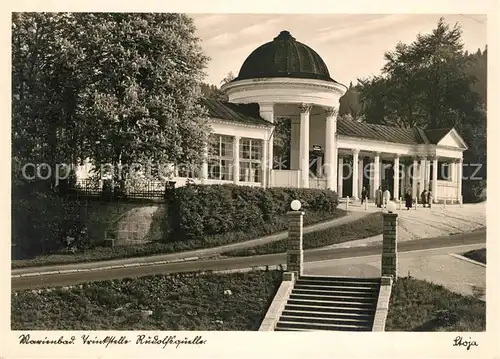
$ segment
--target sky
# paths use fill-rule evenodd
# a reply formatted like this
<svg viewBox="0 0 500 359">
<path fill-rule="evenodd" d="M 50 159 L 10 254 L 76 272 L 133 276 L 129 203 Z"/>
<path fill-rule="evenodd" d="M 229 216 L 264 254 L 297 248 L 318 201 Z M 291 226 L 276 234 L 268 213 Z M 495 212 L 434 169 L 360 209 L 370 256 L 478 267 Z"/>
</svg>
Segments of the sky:
<svg viewBox="0 0 500 359">
<path fill-rule="evenodd" d="M 456 22 L 462 27 L 464 48 L 470 52 L 485 48 L 487 27 L 485 15 L 475 14 L 455 14 L 451 15 L 429 14 L 265 14 L 191 14 L 197 28 L 197 35 L 202 41 L 202 49 L 211 59 L 207 69 L 207 82 L 218 86 L 224 77 L 231 71 L 236 75 L 247 56 L 257 47 L 272 40 L 282 30 L 288 30 L 297 40 L 311 47 L 323 58 L 333 79 L 347 85 L 351 82 L 356 83 L 356 79 L 380 74 L 380 70 L 384 64 L 384 53 L 393 49 L 398 42 L 409 43 L 415 40 L 418 33 L 424 34 L 433 31 L 440 17 L 453 26 Z"/>
</svg>

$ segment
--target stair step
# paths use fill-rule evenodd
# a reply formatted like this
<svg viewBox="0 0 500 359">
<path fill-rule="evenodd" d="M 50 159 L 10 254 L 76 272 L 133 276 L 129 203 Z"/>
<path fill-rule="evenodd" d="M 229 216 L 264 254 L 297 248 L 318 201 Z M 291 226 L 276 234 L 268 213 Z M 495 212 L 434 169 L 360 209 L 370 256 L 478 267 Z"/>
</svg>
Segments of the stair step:
<svg viewBox="0 0 500 359">
<path fill-rule="evenodd" d="M 307 305 L 333 307 L 342 307 L 361 308 L 365 308 L 370 309 L 375 308 L 376 304 L 374 303 L 370 303 L 356 302 L 352 301 L 346 302 L 338 300 L 327 300 L 305 299 L 299 299 L 291 298 L 286 302 L 289 304 L 297 304 L 307 306 Z"/>
<path fill-rule="evenodd" d="M 368 287 L 346 286 L 328 285 L 306 284 L 297 282 L 294 286 L 294 289 L 303 289 L 312 290 L 310 289 L 319 290 L 325 290 L 330 291 L 334 290 L 343 291 L 360 292 L 369 293 L 374 292 L 378 292 L 380 287 L 378 286 Z"/>
<path fill-rule="evenodd" d="M 303 310 L 299 307 L 292 309 L 287 309 L 283 310 L 282 315 L 287 315 L 300 317 L 301 316 L 308 317 L 331 318 L 343 318 L 362 321 L 369 321 L 373 320 L 374 314 L 372 313 L 364 313 L 354 312 L 350 313 L 336 312 L 331 312 L 321 311 L 322 307 L 316 310 Z"/>
<path fill-rule="evenodd" d="M 374 297 L 378 297 L 377 292 L 375 291 L 360 291 L 360 292 L 344 290 L 324 290 L 310 289 L 294 288 L 292 293 L 299 294 L 306 294 L 329 295 L 333 295 L 357 297 L 361 297 L 362 298 L 367 297 L 369 298 Z"/>
<path fill-rule="evenodd" d="M 343 325 L 324 324 L 320 323 L 308 323 L 288 321 L 279 321 L 276 326 L 276 328 L 296 328 L 313 330 L 317 330 L 317 329 L 321 330 L 342 331 L 371 331 L 371 327 L 367 326 L 353 325 L 341 324 Z"/>
<path fill-rule="evenodd" d="M 282 314 L 279 321 L 290 322 L 299 322 L 321 324 L 345 325 L 372 326 L 372 320 L 368 319 L 363 320 L 347 318 L 337 317 L 339 318 L 327 318 L 315 316 L 298 316 L 286 314 Z"/>
<path fill-rule="evenodd" d="M 325 294 L 310 294 L 294 293 L 293 290 L 289 298 L 294 299 L 306 299 L 332 301 L 352 302 L 365 303 L 374 303 L 379 299 L 375 296 L 366 297 L 354 296 L 350 296 L 340 295 L 335 293 Z"/>
<path fill-rule="evenodd" d="M 311 331 L 307 329 L 295 328 L 275 328 L 274 331 Z"/>
<path fill-rule="evenodd" d="M 292 310 L 311 311 L 322 312 L 339 313 L 358 314 L 356 313 L 365 314 L 370 314 L 374 313 L 375 308 L 371 307 L 351 307 L 329 306 L 308 305 L 302 303 L 298 304 L 292 303 L 286 303 L 285 310 Z"/>
<path fill-rule="evenodd" d="M 378 284 L 382 283 L 380 278 L 369 278 L 347 277 L 337 277 L 329 276 L 301 275 L 298 280 L 307 279 L 305 280 L 325 281 L 334 282 L 338 281 L 347 282 L 356 282 L 373 283 Z"/>
<path fill-rule="evenodd" d="M 342 287 L 365 288 L 378 288 L 380 285 L 380 283 L 361 282 L 349 281 L 331 281 L 311 280 L 299 279 L 295 284 L 306 285 L 312 285 L 330 287 Z"/>
</svg>

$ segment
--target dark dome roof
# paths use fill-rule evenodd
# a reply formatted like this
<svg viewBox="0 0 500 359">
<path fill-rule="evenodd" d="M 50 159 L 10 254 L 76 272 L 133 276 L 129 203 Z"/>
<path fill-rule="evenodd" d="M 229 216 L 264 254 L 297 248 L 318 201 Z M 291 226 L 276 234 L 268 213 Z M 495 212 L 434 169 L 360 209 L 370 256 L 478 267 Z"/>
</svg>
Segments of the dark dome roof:
<svg viewBox="0 0 500 359">
<path fill-rule="evenodd" d="M 327 66 L 320 56 L 312 49 L 306 45 L 298 41 L 287 31 L 281 31 L 279 35 L 272 41 L 262 45 L 253 51 L 244 62 L 235 81 L 240 80 L 257 78 L 284 77 L 314 79 L 335 82 L 330 76 Z"/>
</svg>

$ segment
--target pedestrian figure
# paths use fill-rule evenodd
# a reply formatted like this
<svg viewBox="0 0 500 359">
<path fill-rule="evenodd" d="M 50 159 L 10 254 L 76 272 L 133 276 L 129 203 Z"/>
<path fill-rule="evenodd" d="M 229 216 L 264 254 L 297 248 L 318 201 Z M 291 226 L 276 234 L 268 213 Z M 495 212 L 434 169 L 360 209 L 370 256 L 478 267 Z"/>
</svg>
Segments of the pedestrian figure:
<svg viewBox="0 0 500 359">
<path fill-rule="evenodd" d="M 424 208 L 426 207 L 427 201 L 427 191 L 428 190 L 424 189 L 421 194 L 421 201 Z"/>
<path fill-rule="evenodd" d="M 427 199 L 428 207 L 431 208 L 431 206 L 433 199 L 432 191 L 429 188 L 429 191 L 427 193 Z"/>
<path fill-rule="evenodd" d="M 383 199 L 383 193 L 380 185 L 379 187 L 375 192 L 375 203 L 378 208 L 380 208 L 382 207 Z"/>
<path fill-rule="evenodd" d="M 388 202 L 390 201 L 391 195 L 389 190 L 387 189 L 386 189 L 383 194 L 384 209 L 386 207 Z"/>
<path fill-rule="evenodd" d="M 362 204 L 367 200 L 368 192 L 365 187 L 362 188 L 361 197 L 361 204 Z"/>
<path fill-rule="evenodd" d="M 408 189 L 405 194 L 405 205 L 408 211 L 411 208 L 413 203 L 412 192 L 410 189 Z"/>
</svg>

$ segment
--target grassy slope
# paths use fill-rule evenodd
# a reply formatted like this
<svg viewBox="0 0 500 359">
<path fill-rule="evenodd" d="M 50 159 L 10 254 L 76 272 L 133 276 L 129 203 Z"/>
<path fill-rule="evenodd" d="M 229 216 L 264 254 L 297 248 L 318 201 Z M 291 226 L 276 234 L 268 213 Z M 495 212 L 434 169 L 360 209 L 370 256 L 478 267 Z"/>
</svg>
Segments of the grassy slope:
<svg viewBox="0 0 500 359">
<path fill-rule="evenodd" d="M 386 326 L 386 331 L 484 331 L 486 327 L 486 304 L 478 299 L 464 296 L 451 292 L 444 287 L 427 282 L 410 278 L 400 278 L 393 287 Z M 445 316 L 436 316 L 439 310 L 448 310 L 451 317 L 456 316 L 457 320 L 446 320 Z"/>
<path fill-rule="evenodd" d="M 286 230 L 287 226 L 287 218 L 284 216 L 277 221 L 277 224 L 258 228 L 250 228 L 245 232 L 235 232 L 211 236 L 201 240 L 182 240 L 166 243 L 155 242 L 143 245 L 124 246 L 116 247 L 95 247 L 84 252 L 78 253 L 59 253 L 39 256 L 34 258 L 12 261 L 12 268 L 19 268 L 48 265 L 76 263 L 136 257 L 169 253 L 212 247 L 254 239 L 259 237 L 276 233 Z M 337 209 L 335 213 L 316 212 L 308 211 L 304 217 L 304 223 L 308 225 L 346 216 L 347 212 Z M 153 220 L 154 231 L 157 231 L 160 224 Z"/>
<path fill-rule="evenodd" d="M 472 250 L 463 254 L 463 256 L 473 260 L 481 263 L 486 264 L 486 248 L 481 248 L 483 249 Z"/>
<path fill-rule="evenodd" d="M 344 242 L 371 237 L 382 233 L 383 227 L 381 212 L 372 213 L 355 221 L 347 223 L 334 227 L 320 231 L 304 234 L 303 243 L 304 249 L 308 249 L 317 248 Z M 281 253 L 286 251 L 286 240 L 281 240 L 252 248 L 225 252 L 223 255 L 232 256 L 245 256 L 276 253 Z"/>
<path fill-rule="evenodd" d="M 281 280 L 281 271 L 254 271 L 246 273 L 220 274 L 183 274 L 125 279 L 90 283 L 65 290 L 57 289 L 50 291 L 29 290 L 11 294 L 11 326 L 13 330 L 237 330 L 257 330 L 276 292 Z M 396 282 L 392 295 L 386 331 L 485 331 L 485 303 L 470 297 L 465 297 L 451 292 L 440 286 L 414 279 L 402 278 Z M 457 314 L 459 319 L 456 323 L 439 322 L 434 319 L 436 311 L 445 309 Z M 140 310 L 150 310 L 154 313 L 146 319 L 141 319 Z M 223 294 L 228 288 L 233 295 Z"/>
<path fill-rule="evenodd" d="M 11 329 L 16 330 L 199 330 L 257 330 L 281 282 L 281 272 L 276 271 L 268 272 L 255 271 L 247 273 L 221 274 L 152 276 L 143 278 L 106 281 L 86 284 L 82 288 L 76 287 L 65 290 L 57 289 L 52 292 L 24 291 L 12 296 Z M 141 319 L 140 310 L 152 310 L 153 314 L 146 319 Z M 228 288 L 233 295 L 223 294 Z"/>
</svg>

